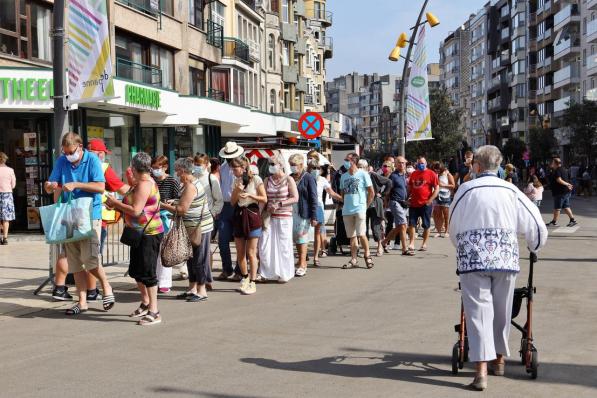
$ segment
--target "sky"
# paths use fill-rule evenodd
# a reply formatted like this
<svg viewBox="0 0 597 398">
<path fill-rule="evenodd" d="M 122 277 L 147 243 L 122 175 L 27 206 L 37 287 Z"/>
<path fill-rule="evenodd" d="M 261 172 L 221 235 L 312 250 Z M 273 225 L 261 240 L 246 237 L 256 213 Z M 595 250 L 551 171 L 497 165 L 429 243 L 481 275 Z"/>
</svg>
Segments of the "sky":
<svg viewBox="0 0 597 398">
<path fill-rule="evenodd" d="M 393 74 L 400 75 L 403 67 L 403 61 L 395 63 L 388 60 L 388 56 L 400 33 L 404 31 L 410 34 L 410 28 L 415 23 L 424 0 L 327 0 L 327 10 L 333 12 L 333 25 L 325 34 L 333 38 L 333 58 L 327 61 L 327 80 L 352 72 L 366 73 Z M 440 25 L 432 28 L 427 25 L 428 62 L 439 62 L 439 44 L 450 32 L 456 30 L 471 14 L 479 10 L 489 0 L 429 0 L 427 9 L 440 19 Z"/>
</svg>

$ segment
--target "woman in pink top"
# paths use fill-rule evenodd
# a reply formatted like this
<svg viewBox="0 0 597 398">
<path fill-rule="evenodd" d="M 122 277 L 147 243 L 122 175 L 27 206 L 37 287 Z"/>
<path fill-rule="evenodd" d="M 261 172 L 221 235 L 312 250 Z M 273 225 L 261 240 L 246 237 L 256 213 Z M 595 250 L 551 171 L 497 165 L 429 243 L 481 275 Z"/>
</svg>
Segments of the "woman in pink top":
<svg viewBox="0 0 597 398">
<path fill-rule="evenodd" d="M 293 245 L 293 228 L 292 205 L 298 201 L 298 194 L 295 180 L 284 173 L 284 161 L 282 155 L 280 153 L 269 159 L 269 170 L 270 176 L 264 182 L 267 198 L 267 205 L 263 212 L 264 223 L 263 228 L 263 233 L 260 239 L 259 246 L 260 264 L 259 271 L 262 279 L 271 280 L 276 280 L 280 282 L 287 282 L 294 276 Z"/>
<path fill-rule="evenodd" d="M 524 192 L 529 199 L 538 207 L 540 207 L 542 200 L 544 188 L 536 175 L 533 175 L 529 181 L 528 185 L 524 190 Z"/>
<path fill-rule="evenodd" d="M 2 236 L 0 238 L 0 244 L 3 245 L 9 244 L 7 240 L 9 227 L 9 222 L 15 220 L 15 211 L 12 191 L 13 191 L 16 185 L 16 179 L 14 170 L 6 165 L 8 157 L 4 152 L 0 152 L 0 220 L 2 232 Z"/>
</svg>

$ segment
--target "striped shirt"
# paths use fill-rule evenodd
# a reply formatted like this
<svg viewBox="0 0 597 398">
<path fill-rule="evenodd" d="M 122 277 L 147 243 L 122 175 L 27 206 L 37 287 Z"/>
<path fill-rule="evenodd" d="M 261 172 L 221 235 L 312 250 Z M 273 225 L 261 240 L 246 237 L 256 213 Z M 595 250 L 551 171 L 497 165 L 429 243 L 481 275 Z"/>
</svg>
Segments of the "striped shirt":
<svg viewBox="0 0 597 398">
<path fill-rule="evenodd" d="M 206 193 L 201 182 L 197 179 L 191 184 L 197 189 L 197 194 L 191 203 L 189 208 L 183 217 L 183 222 L 186 228 L 196 228 L 200 222 L 202 234 L 210 232 L 214 229 L 213 218 L 209 209 Z"/>
<path fill-rule="evenodd" d="M 166 201 L 172 199 L 178 199 L 180 196 L 180 192 L 181 188 L 179 182 L 173 177 L 168 175 L 166 178 L 160 181 L 156 179 L 156 182 L 160 193 L 161 201 L 165 202 Z"/>
<path fill-rule="evenodd" d="M 153 182 L 151 192 L 143 209 L 143 213 L 138 217 L 133 216 L 125 213 L 125 222 L 128 227 L 134 228 L 140 231 L 144 231 L 144 235 L 157 235 L 164 232 L 164 227 L 159 214 L 159 210 L 160 194 L 157 185 Z M 135 190 L 131 190 L 123 197 L 123 203 L 129 205 L 133 204 L 132 197 Z"/>
<path fill-rule="evenodd" d="M 290 197 L 290 191 L 288 185 L 288 177 L 284 176 L 280 181 L 276 183 L 272 177 L 268 177 L 266 185 L 266 191 L 268 202 L 273 203 L 279 203 L 288 200 Z M 271 216 L 275 218 L 288 218 L 292 217 L 292 213 L 293 209 L 292 205 L 286 205 L 284 206 L 280 206 Z"/>
</svg>

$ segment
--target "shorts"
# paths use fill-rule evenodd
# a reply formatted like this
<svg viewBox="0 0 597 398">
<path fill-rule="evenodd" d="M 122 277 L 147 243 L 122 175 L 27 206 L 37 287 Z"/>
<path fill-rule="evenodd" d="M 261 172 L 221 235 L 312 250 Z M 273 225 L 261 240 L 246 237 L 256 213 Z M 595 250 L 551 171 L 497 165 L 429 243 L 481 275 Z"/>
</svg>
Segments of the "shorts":
<svg viewBox="0 0 597 398">
<path fill-rule="evenodd" d="M 100 240 L 102 225 L 102 220 L 92 220 L 92 227 L 96 233 L 91 238 L 74 242 L 65 243 L 64 246 L 66 253 L 68 264 L 68 269 L 69 273 L 77 273 L 77 272 L 93 270 L 101 265 L 100 254 Z"/>
<path fill-rule="evenodd" d="M 128 272 L 130 277 L 134 278 L 136 282 L 141 283 L 146 287 L 152 287 L 157 286 L 158 280 L 156 272 L 158 259 L 163 234 L 154 235 L 143 235 L 140 245 L 136 248 L 130 247 L 130 260 Z"/>
<path fill-rule="evenodd" d="M 301 217 L 297 213 L 293 213 L 293 242 L 296 244 L 309 244 L 309 232 L 311 225 L 309 219 L 305 219 Z"/>
<path fill-rule="evenodd" d="M 249 239 L 256 238 L 260 238 L 262 235 L 262 228 L 258 228 L 249 232 L 249 236 L 248 237 Z"/>
<path fill-rule="evenodd" d="M 437 206 L 446 207 L 450 207 L 451 203 L 452 203 L 452 199 L 451 197 L 443 198 L 438 197 L 436 200 L 436 204 Z"/>
<path fill-rule="evenodd" d="M 316 213 L 316 219 L 319 224 L 324 224 L 325 222 L 325 215 L 323 206 L 320 206 L 318 205 Z"/>
<path fill-rule="evenodd" d="M 571 194 L 570 192 L 565 194 L 553 196 L 554 206 L 554 210 L 558 210 L 570 208 L 570 204 Z"/>
<path fill-rule="evenodd" d="M 366 236 L 366 213 L 356 213 L 358 214 L 343 215 L 343 221 L 344 221 L 347 238 Z"/>
<path fill-rule="evenodd" d="M 407 210 L 401 206 L 399 202 L 395 201 L 390 201 L 390 210 L 393 218 L 394 228 L 398 227 L 398 226 L 407 224 Z"/>
<path fill-rule="evenodd" d="M 421 218 L 422 220 L 422 227 L 429 230 L 431 222 L 432 206 L 426 205 L 422 207 L 409 207 L 409 226 L 416 227 L 418 219 Z"/>
</svg>

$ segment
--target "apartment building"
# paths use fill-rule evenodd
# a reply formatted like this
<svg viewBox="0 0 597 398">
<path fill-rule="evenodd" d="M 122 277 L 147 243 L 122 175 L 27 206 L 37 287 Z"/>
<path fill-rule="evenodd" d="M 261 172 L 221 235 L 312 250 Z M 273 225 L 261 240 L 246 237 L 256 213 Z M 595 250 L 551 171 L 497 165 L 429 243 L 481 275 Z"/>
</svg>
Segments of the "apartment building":
<svg viewBox="0 0 597 398">
<path fill-rule="evenodd" d="M 82 134 L 84 139 L 103 138 L 112 150 L 110 161 L 117 173 L 121 174 L 137 151 L 145 151 L 152 155 L 165 154 L 172 160 L 199 152 L 215 155 L 225 142 L 232 139 L 242 142 L 268 141 L 275 145 L 298 141 L 298 115 L 305 111 L 306 96 L 312 93 L 316 99 L 309 109 L 323 110 L 326 103 L 321 88 L 319 98 L 314 94 L 325 78 L 325 61 L 332 56 L 331 38 L 324 34 L 332 22 L 331 12 L 325 9 L 326 1 L 284 0 L 107 0 L 108 18 L 114 77 L 115 98 L 76 105 L 69 110 L 69 128 Z M 0 20 L 0 89 L 0 150 L 9 153 L 19 181 L 16 192 L 18 220 L 25 223 L 16 229 L 27 229 L 26 206 L 38 206 L 52 201 L 39 190 L 39 182 L 45 178 L 52 166 L 53 156 L 59 149 L 59 136 L 52 131 L 53 117 L 52 44 L 50 34 L 52 23 L 53 2 L 44 0 L 13 0 L 2 2 L 3 11 Z M 307 62 L 307 42 L 311 51 Z M 316 66 L 312 72 L 306 73 L 310 66 Z"/>
</svg>

